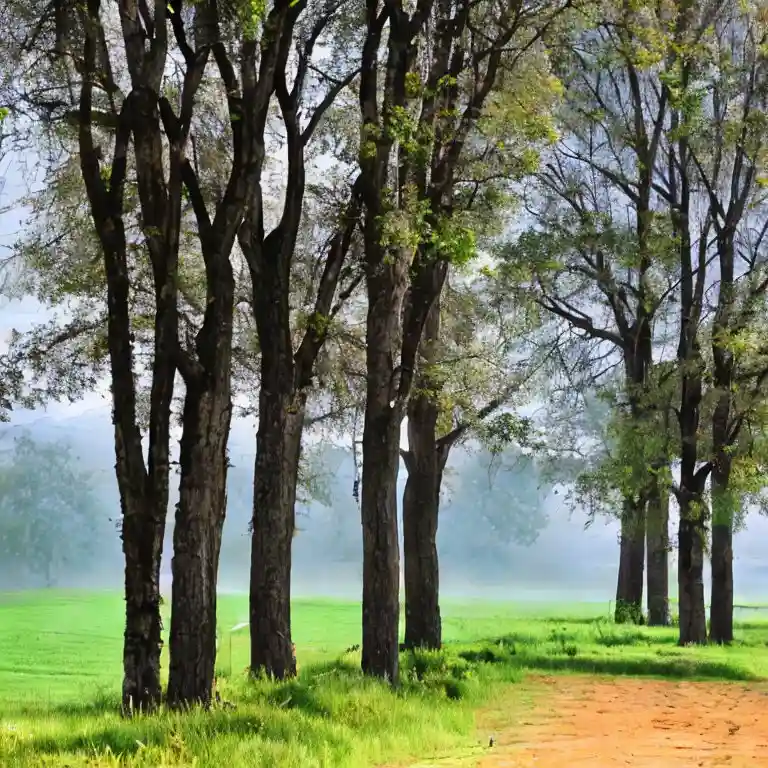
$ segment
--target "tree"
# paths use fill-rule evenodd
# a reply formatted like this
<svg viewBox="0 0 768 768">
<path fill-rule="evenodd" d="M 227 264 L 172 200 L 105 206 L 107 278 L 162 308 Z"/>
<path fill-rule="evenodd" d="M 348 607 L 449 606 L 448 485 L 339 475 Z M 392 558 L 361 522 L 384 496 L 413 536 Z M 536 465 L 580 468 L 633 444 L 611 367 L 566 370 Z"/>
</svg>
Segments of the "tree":
<svg viewBox="0 0 768 768">
<path fill-rule="evenodd" d="M 412 386 L 422 332 L 445 281 L 449 262 L 461 263 L 474 255 L 472 228 L 455 208 L 454 185 L 458 166 L 504 67 L 533 45 L 557 8 L 548 3 L 499 7 L 481 4 L 421 1 L 411 13 L 399 2 L 368 0 L 359 92 L 362 122 L 359 164 L 362 174 L 363 238 L 369 307 L 366 324 L 366 359 L 368 379 L 363 437 L 362 510 L 364 548 L 363 629 L 363 670 L 395 682 L 398 678 L 399 559 L 396 488 L 399 459 L 400 428 Z M 431 55 L 422 63 L 426 75 L 422 83 L 421 36 L 430 28 Z M 382 31 L 388 23 L 388 34 L 382 55 Z M 377 88 L 380 77 L 386 83 L 382 92 Z"/>
<path fill-rule="evenodd" d="M 13 440 L 12 448 L 5 448 L 0 465 L 0 546 L 4 570 L 23 583 L 25 576 L 38 577 L 46 587 L 52 587 L 73 572 L 86 573 L 92 568 L 98 536 L 111 527 L 114 536 L 115 531 L 94 492 L 92 476 L 87 472 L 78 470 L 75 465 L 77 458 L 68 444 L 38 443 L 26 432 Z"/>
<path fill-rule="evenodd" d="M 123 698 L 125 708 L 154 706 L 159 699 L 160 622 L 158 577 L 168 492 L 168 441 L 175 376 L 178 371 L 185 384 L 180 461 L 180 496 L 174 529 L 173 590 L 168 699 L 172 705 L 210 701 L 215 657 L 216 576 L 225 506 L 226 450 L 230 422 L 234 284 L 230 254 L 247 205 L 259 188 L 264 157 L 264 128 L 273 92 L 276 61 L 292 39 L 288 22 L 297 16 L 288 1 L 275 3 L 261 21 L 260 8 L 207 2 L 189 8 L 157 1 L 153 12 L 144 4 L 126 0 L 114 8 L 94 0 L 83 7 L 63 3 L 32 9 L 14 3 L 7 20 L 17 32 L 10 47 L 19 62 L 15 111 L 19 135 L 29 114 L 41 118 L 47 137 L 64 137 L 64 158 L 77 157 L 98 242 L 106 294 L 107 337 L 114 412 L 118 478 L 123 512 L 127 616 Z M 146 464 L 142 452 L 135 367 L 134 260 L 137 251 L 148 259 L 154 292 L 149 320 L 153 350 L 148 414 L 149 452 Z M 211 90 L 226 99 L 231 161 L 215 187 L 206 184 L 206 170 L 190 139 L 206 121 L 200 113 Z M 183 340 L 179 338 L 179 248 L 190 232 L 201 257 L 204 286 L 200 326 Z M 75 145 L 65 142 L 67 121 L 75 126 Z M 209 59 L 217 66 L 218 78 L 205 79 Z M 125 57 L 128 77 L 119 72 L 114 60 Z M 138 214 L 137 237 L 131 228 L 134 209 Z M 166 65 L 172 54 L 178 66 L 169 70 Z M 136 195 L 134 208 L 126 190 Z"/>
<path fill-rule="evenodd" d="M 692 136 L 692 155 L 709 209 L 717 269 L 717 301 L 711 328 L 711 390 L 707 398 L 714 403 L 711 415 L 711 486 L 712 508 L 711 550 L 712 580 L 709 639 L 720 644 L 733 641 L 733 531 L 739 495 L 731 486 L 732 467 L 742 425 L 755 406 L 748 391 L 755 386 L 751 376 L 763 377 L 760 361 L 756 369 L 750 362 L 745 340 L 755 337 L 754 315 L 763 304 L 768 283 L 763 242 L 766 233 L 764 193 L 758 178 L 765 165 L 766 141 L 765 113 L 768 102 L 768 90 L 762 46 L 767 34 L 761 10 L 751 3 L 720 16 L 713 31 L 714 58 L 700 110 L 710 119 L 697 121 Z"/>
<path fill-rule="evenodd" d="M 305 293 L 314 296 L 314 305 L 302 321 L 291 313 L 291 302 L 297 293 L 297 240 L 306 211 L 305 198 L 308 155 L 313 137 L 326 112 L 357 74 L 355 56 L 342 54 L 338 39 L 343 37 L 354 52 L 351 35 L 343 36 L 352 10 L 351 3 L 324 2 L 312 5 L 306 14 L 305 29 L 300 30 L 294 77 L 288 81 L 290 45 L 283 45 L 276 66 L 275 90 L 286 138 L 287 166 L 283 207 L 275 227 L 266 232 L 262 198 L 255 195 L 238 238 L 250 270 L 252 289 L 251 303 L 258 337 L 260 357 L 259 413 L 254 485 L 250 590 L 251 672 L 263 672 L 281 679 L 296 674 L 290 620 L 291 546 L 294 534 L 296 496 L 302 438 L 308 399 L 314 385 L 315 365 L 338 312 L 362 279 L 356 265 L 345 264 L 354 240 L 359 210 L 359 184 L 352 182 L 348 197 L 324 232 L 328 236 L 325 256 L 318 259 L 314 269 L 321 277 L 310 281 Z M 313 52 L 324 45 L 331 47 L 331 55 L 323 62 L 313 61 Z M 291 26 L 307 2 L 291 3 Z M 320 73 L 311 83 L 310 73 Z"/>
<path fill-rule="evenodd" d="M 514 358 L 523 354 L 503 335 L 515 332 L 508 327 L 502 334 L 492 326 L 497 321 L 481 280 L 469 281 L 470 265 L 455 267 L 452 284 L 447 276 L 442 296 L 436 297 L 426 321 L 417 361 L 417 372 L 407 408 L 408 450 L 402 453 L 408 476 L 403 497 L 405 604 L 405 646 L 439 648 L 441 643 L 438 553 L 436 543 L 442 478 L 452 447 L 473 433 L 477 436 L 477 426 L 519 393 L 527 376 L 521 372 L 527 365 Z M 448 195 L 453 201 L 453 216 L 461 216 L 472 232 L 477 248 L 490 247 L 501 231 L 500 223 L 515 206 L 514 184 L 535 170 L 538 150 L 554 137 L 554 130 L 548 118 L 548 109 L 559 94 L 558 83 L 549 75 L 547 57 L 532 51 L 514 61 L 514 70 L 502 69 L 499 87 L 495 89 L 474 127 L 468 147 L 458 162 Z M 507 426 L 520 438 L 522 422 L 505 413 Z"/>
<path fill-rule="evenodd" d="M 654 348 L 661 340 L 653 327 L 664 315 L 674 279 L 667 255 L 671 241 L 669 217 L 660 209 L 653 171 L 660 159 L 667 130 L 668 94 L 656 84 L 665 72 L 667 43 L 663 13 L 641 3 L 628 7 L 601 6 L 585 25 L 574 25 L 563 45 L 557 71 L 564 83 L 566 98 L 560 114 L 562 139 L 545 162 L 530 200 L 539 224 L 518 239 L 513 264 L 506 267 L 522 296 L 584 339 L 582 361 L 591 387 L 620 363 L 625 372 L 621 406 L 634 424 L 647 423 L 642 432 L 650 435 L 657 418 L 650 373 L 654 363 Z M 641 615 L 647 513 L 657 515 L 649 521 L 649 582 L 659 593 L 649 594 L 653 624 L 666 622 L 666 539 L 663 506 L 656 503 L 661 493 L 656 481 L 668 459 L 662 456 L 643 456 L 642 471 L 632 474 L 639 484 L 627 488 L 621 504 L 622 529 L 616 599 L 617 621 Z"/>
</svg>

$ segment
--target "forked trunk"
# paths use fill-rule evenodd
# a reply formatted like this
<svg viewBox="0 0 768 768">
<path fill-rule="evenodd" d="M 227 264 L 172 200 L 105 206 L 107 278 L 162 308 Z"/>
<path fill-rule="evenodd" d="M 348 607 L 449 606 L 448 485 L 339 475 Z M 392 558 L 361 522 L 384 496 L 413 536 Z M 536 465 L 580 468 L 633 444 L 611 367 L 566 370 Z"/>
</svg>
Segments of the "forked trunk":
<svg viewBox="0 0 768 768">
<path fill-rule="evenodd" d="M 226 511 L 227 447 L 231 416 L 229 371 L 212 386 L 204 387 L 204 380 L 187 384 L 180 455 L 180 494 L 174 531 L 172 610 L 170 634 L 170 666 L 167 698 L 170 706 L 209 705 L 212 697 L 216 656 L 216 588 L 222 530 Z"/>
<path fill-rule="evenodd" d="M 648 622 L 649 626 L 668 626 L 670 622 L 668 588 L 669 590 L 669 534 L 668 530 L 669 506 L 669 493 L 660 488 L 658 483 L 654 482 L 650 490 L 647 506 L 647 584 Z"/>
<path fill-rule="evenodd" d="M 712 572 L 710 614 L 710 642 L 725 644 L 733 642 L 733 609 L 734 597 L 733 574 L 733 502 L 732 495 L 729 491 L 730 469 L 730 457 L 724 457 L 724 461 L 718 462 L 711 475 L 713 520 L 712 527 L 711 564 Z"/>
<path fill-rule="evenodd" d="M 641 623 L 643 619 L 643 593 L 645 546 L 645 505 L 627 496 L 624 501 L 624 506 L 621 523 L 620 558 L 616 596 L 615 619 L 616 623 Z"/>
<path fill-rule="evenodd" d="M 679 607 L 679 645 L 698 644 L 705 644 L 707 640 L 703 574 L 704 550 L 702 537 L 703 533 L 697 510 L 691 502 L 682 500 L 680 506 L 680 516 L 678 540 L 679 552 L 678 577 Z"/>
<path fill-rule="evenodd" d="M 291 563 L 292 543 L 295 527 L 295 505 L 302 432 L 306 400 L 305 395 L 275 394 L 261 387 L 256 462 L 255 467 L 250 586 L 250 666 L 253 673 L 263 672 L 278 679 L 295 676 L 296 664 L 292 648 L 290 599 L 291 591 Z"/>
</svg>

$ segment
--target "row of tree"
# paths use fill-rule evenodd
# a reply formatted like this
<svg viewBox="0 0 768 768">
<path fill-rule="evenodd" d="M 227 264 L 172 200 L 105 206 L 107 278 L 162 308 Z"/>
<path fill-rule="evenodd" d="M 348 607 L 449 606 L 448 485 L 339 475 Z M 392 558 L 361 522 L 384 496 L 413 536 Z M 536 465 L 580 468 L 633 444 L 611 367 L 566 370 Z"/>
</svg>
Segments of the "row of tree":
<svg viewBox="0 0 768 768">
<path fill-rule="evenodd" d="M 598 461 L 578 478 L 576 499 L 620 510 L 621 536 L 616 619 L 623 620 L 641 617 L 646 559 L 649 619 L 652 624 L 668 623 L 669 496 L 675 499 L 680 510 L 678 582 L 681 644 L 707 642 L 703 569 L 707 549 L 713 566 L 709 638 L 720 643 L 733 640 L 733 532 L 745 505 L 758 499 L 763 488 L 766 378 L 765 305 L 768 282 L 765 241 L 768 224 L 765 189 L 768 20 L 762 5 L 713 2 L 603 6 L 591 25 L 575 29 L 557 70 L 566 94 L 559 112 L 561 136 L 541 167 L 528 198 L 532 225 L 500 254 L 506 294 L 530 305 L 572 336 L 562 362 L 570 387 L 602 396 L 612 409 L 601 447 L 588 449 Z"/>
<path fill-rule="evenodd" d="M 396 491 L 401 424 L 408 408 L 425 410 L 424 438 L 407 453 L 414 478 L 405 544 L 434 557 L 438 478 L 449 448 L 465 434 L 467 421 L 460 419 L 438 445 L 432 393 L 438 382 L 428 363 L 418 367 L 421 336 L 437 339 L 440 297 L 450 265 L 460 267 L 474 258 L 478 232 L 508 205 L 504 190 L 532 165 L 533 145 L 547 136 L 536 113 L 550 86 L 543 37 L 568 5 L 423 2 L 410 9 L 399 2 L 276 1 L 271 7 L 249 1 L 158 2 L 4 3 L 3 97 L 17 153 L 34 153 L 45 185 L 31 196 L 32 218 L 20 247 L 28 270 L 17 285 L 60 309 L 57 318 L 12 341 L 7 365 L 28 367 L 34 378 L 21 397 L 78 396 L 108 371 L 111 386 L 125 571 L 126 618 L 123 698 L 125 707 L 148 708 L 160 701 L 160 563 L 171 472 L 169 443 L 174 412 L 180 417 L 179 496 L 173 535 L 173 584 L 168 701 L 173 705 L 210 700 L 215 657 L 216 582 L 226 501 L 227 443 L 234 396 L 242 389 L 259 414 L 253 503 L 250 619 L 252 669 L 281 677 L 296 673 L 290 633 L 290 571 L 301 441 L 312 397 L 323 405 L 341 396 L 362 395 L 362 517 L 364 538 L 363 669 L 394 681 L 398 678 L 399 564 Z M 435 564 L 430 573 L 406 578 L 417 589 L 428 583 L 430 632 L 439 627 Z M 427 493 L 430 519 L 414 527 L 422 494 Z M 539 103 L 528 92 L 532 82 L 543 92 Z M 330 367 L 341 360 L 344 385 Z M 415 384 L 424 397 L 408 401 Z M 364 287 L 364 317 L 356 292 Z M 531 73 L 525 88 L 516 71 Z"/>
<path fill-rule="evenodd" d="M 646 535 L 651 621 L 667 621 L 667 496 L 672 492 L 680 505 L 680 642 L 706 641 L 702 576 L 708 476 L 713 477 L 713 639 L 731 639 L 733 508 L 747 486 L 736 479 L 755 469 L 764 377 L 760 334 L 764 293 L 762 178 L 764 123 L 764 20 L 758 4 L 544 0 L 275 0 L 271 5 L 251 0 L 10 2 L 0 12 L 4 29 L 0 101 L 16 153 L 34 153 L 42 184 L 29 196 L 30 222 L 18 247 L 26 268 L 15 285 L 59 311 L 51 321 L 13 339 L 6 359 L 8 394 L 29 404 L 48 397 L 77 397 L 108 373 L 111 386 L 125 571 L 124 706 L 150 708 L 161 699 L 159 576 L 172 465 L 169 441 L 175 416 L 180 422 L 179 494 L 173 536 L 169 703 L 210 702 L 215 658 L 216 586 L 226 501 L 227 444 L 234 401 L 259 414 L 253 500 L 250 597 L 251 669 L 280 677 L 296 674 L 290 630 L 291 554 L 303 432 L 318 423 L 350 430 L 362 456 L 360 504 L 363 533 L 362 667 L 369 673 L 397 681 L 400 574 L 396 490 L 401 458 L 409 472 L 403 502 L 407 646 L 440 647 L 436 536 L 441 482 L 450 449 L 472 431 L 496 449 L 513 440 L 555 455 L 583 450 L 583 433 L 573 444 L 536 435 L 510 408 L 539 380 L 551 382 L 551 403 L 567 402 L 568 388 L 610 396 L 609 456 L 581 475 L 578 488 L 610 504 L 620 497 L 622 533 L 618 594 L 623 617 L 641 605 Z M 408 416 L 408 450 L 401 452 L 401 426 Z"/>
</svg>

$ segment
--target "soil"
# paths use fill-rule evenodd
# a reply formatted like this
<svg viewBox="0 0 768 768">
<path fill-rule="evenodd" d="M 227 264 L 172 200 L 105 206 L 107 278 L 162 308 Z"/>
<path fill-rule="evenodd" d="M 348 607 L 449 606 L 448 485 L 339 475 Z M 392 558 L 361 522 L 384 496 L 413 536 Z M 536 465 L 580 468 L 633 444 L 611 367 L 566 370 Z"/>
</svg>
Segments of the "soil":
<svg viewBox="0 0 768 768">
<path fill-rule="evenodd" d="M 485 768 L 615 768 L 623 766 L 642 768 L 688 768 L 705 767 L 752 768 L 768 765 L 768 690 L 763 686 L 723 683 L 678 682 L 623 678 L 601 679 L 569 676 L 535 678 L 537 691 L 533 708 L 526 714 L 501 724 L 501 713 L 495 708 L 479 718 L 480 731 L 495 739 L 493 747 L 484 746 L 483 753 L 462 764 Z"/>
</svg>

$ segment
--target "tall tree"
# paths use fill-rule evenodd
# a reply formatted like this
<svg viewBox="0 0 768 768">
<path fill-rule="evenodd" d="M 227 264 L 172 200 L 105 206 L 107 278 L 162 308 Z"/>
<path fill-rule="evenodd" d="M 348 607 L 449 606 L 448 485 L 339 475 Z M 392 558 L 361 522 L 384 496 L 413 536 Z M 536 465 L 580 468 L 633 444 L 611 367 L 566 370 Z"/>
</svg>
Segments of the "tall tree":
<svg viewBox="0 0 768 768">
<path fill-rule="evenodd" d="M 416 379 L 407 406 L 408 450 L 403 453 L 407 476 L 403 499 L 403 530 L 405 594 L 405 644 L 410 647 L 440 648 L 439 572 L 436 541 L 442 476 L 452 448 L 522 389 L 524 364 L 513 359 L 521 354 L 508 339 L 509 327 L 500 332 L 490 326 L 497 320 L 480 280 L 470 284 L 464 269 L 455 269 L 453 285 L 446 284 L 444 301 L 437 297 L 427 317 L 417 363 Z M 513 60 L 514 67 L 502 71 L 499 82 L 472 130 L 471 141 L 456 167 L 450 192 L 454 216 L 461 216 L 472 229 L 477 248 L 491 247 L 515 201 L 514 184 L 536 169 L 537 151 L 555 136 L 547 111 L 559 93 L 558 82 L 549 75 L 547 58 L 535 50 Z"/>
<path fill-rule="evenodd" d="M 634 422 L 656 422 L 649 375 L 653 364 L 654 322 L 664 310 L 673 283 L 666 253 L 670 242 L 668 217 L 660 209 L 654 185 L 654 169 L 659 160 L 667 128 L 668 96 L 657 80 L 664 74 L 667 43 L 664 14 L 643 3 L 630 6 L 599 6 L 588 24 L 574 25 L 564 43 L 556 71 L 564 82 L 566 97 L 560 115 L 563 138 L 542 169 L 532 202 L 539 218 L 538 229 L 520 238 L 517 278 L 538 307 L 589 340 L 597 378 L 614 368 L 605 362 L 619 359 L 624 370 L 623 406 Z M 640 616 L 642 608 L 647 512 L 663 517 L 656 480 L 666 457 L 647 457 L 653 470 L 634 474 L 640 484 L 627 489 L 622 503 L 620 551 L 615 616 L 620 621 Z M 653 519 L 648 556 L 650 584 L 662 593 L 649 595 L 653 624 L 666 622 L 666 541 L 663 519 Z"/>
<path fill-rule="evenodd" d="M 168 699 L 173 704 L 210 701 L 215 652 L 216 574 L 225 503 L 226 449 L 231 409 L 231 364 L 234 288 L 230 253 L 247 204 L 259 185 L 264 156 L 264 124 L 274 87 L 274 75 L 290 2 L 277 2 L 266 15 L 263 26 L 271 32 L 261 39 L 261 19 L 251 6 L 220 8 L 214 0 L 189 8 L 158 2 L 153 8 L 130 0 L 108 7 L 95 0 L 82 7 L 58 2 L 37 14 L 19 4 L 10 10 L 18 36 L 11 42 L 20 62 L 15 115 L 20 129 L 30 114 L 43 117 L 53 136 L 67 120 L 76 126 L 76 146 L 63 146 L 65 158 L 77 155 L 103 262 L 109 351 L 126 570 L 125 708 L 153 706 L 160 698 L 159 660 L 161 647 L 158 576 L 168 495 L 168 443 L 175 373 L 179 371 L 185 383 L 180 464 L 180 496 L 174 533 L 174 579 Z M 198 153 L 187 156 L 191 136 L 198 127 L 204 84 L 225 96 L 231 131 L 230 162 L 217 193 L 203 183 Z M 137 252 L 147 255 L 154 289 L 150 312 L 152 355 L 148 414 L 149 454 L 144 462 L 134 352 L 136 326 L 133 258 Z M 204 294 L 201 325 L 193 338 L 179 339 L 179 250 L 182 231 L 192 230 L 203 262 Z M 135 192 L 140 236 L 131 231 L 131 197 Z M 205 79 L 209 60 L 214 60 L 219 78 Z M 124 57 L 128 71 L 122 74 L 113 62 Z M 171 71 L 166 65 L 172 55 L 179 66 Z"/>
<path fill-rule="evenodd" d="M 757 179 L 765 169 L 764 161 L 766 145 L 765 111 L 768 106 L 768 81 L 763 47 L 768 32 L 757 4 L 747 4 L 724 15 L 717 23 L 713 35 L 713 64 L 701 110 L 709 119 L 696 125 L 693 135 L 693 157 L 710 212 L 717 269 L 717 302 L 711 328 L 712 390 L 708 398 L 714 401 L 711 416 L 711 493 L 712 497 L 710 639 L 721 644 L 733 641 L 733 530 L 740 496 L 731 486 L 730 478 L 741 425 L 754 406 L 747 393 L 755 384 L 746 379 L 744 333 L 753 322 L 768 285 L 763 241 L 766 233 L 764 193 Z"/>
<path fill-rule="evenodd" d="M 354 42 L 347 30 L 353 6 L 349 1 L 310 3 L 303 28 L 298 31 L 298 53 L 292 62 L 291 36 L 287 36 L 278 59 L 275 91 L 286 138 L 287 164 L 283 206 L 275 227 L 266 232 L 262 196 L 254 196 L 238 239 L 251 272 L 252 304 L 260 351 L 260 380 L 256 460 L 255 464 L 250 588 L 251 670 L 255 673 L 262 671 L 281 679 L 295 674 L 295 658 L 292 648 L 290 614 L 291 546 L 295 528 L 295 508 L 301 446 L 308 399 L 313 387 L 316 362 L 339 310 L 363 277 L 355 265 L 344 267 L 354 239 L 359 213 L 359 185 L 353 181 L 347 185 L 346 200 L 331 226 L 326 226 L 327 246 L 314 268 L 321 276 L 309 284 L 307 302 L 313 305 L 302 327 L 291 311 L 292 298 L 297 292 L 296 244 L 304 213 L 309 146 L 318 127 L 340 93 L 351 83 L 357 72 L 353 53 L 341 51 L 344 41 L 354 50 Z M 307 1 L 290 4 L 289 24 L 294 26 Z M 313 61 L 313 52 L 329 46 L 331 55 L 324 61 Z M 296 73 L 289 83 L 287 71 L 292 63 Z M 296 334 L 303 334 L 295 345 Z"/>
<path fill-rule="evenodd" d="M 475 253 L 471 229 L 460 215 L 454 215 L 454 183 L 457 168 L 504 64 L 535 43 L 553 7 L 548 3 L 495 4 L 421 0 L 410 13 L 400 0 L 368 0 L 359 92 L 362 127 L 359 162 L 362 174 L 363 230 L 368 301 L 366 328 L 367 393 L 363 437 L 362 506 L 364 560 L 362 665 L 365 672 L 398 681 L 399 562 L 396 486 L 399 463 L 400 429 L 413 381 L 422 330 L 444 283 L 449 262 L 464 262 Z M 535 29 L 520 46 L 510 45 L 517 32 Z M 382 32 L 388 23 L 386 42 L 382 44 Z"/>
</svg>

